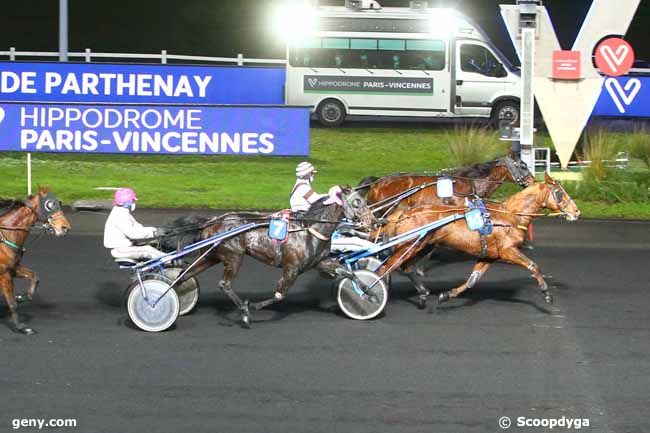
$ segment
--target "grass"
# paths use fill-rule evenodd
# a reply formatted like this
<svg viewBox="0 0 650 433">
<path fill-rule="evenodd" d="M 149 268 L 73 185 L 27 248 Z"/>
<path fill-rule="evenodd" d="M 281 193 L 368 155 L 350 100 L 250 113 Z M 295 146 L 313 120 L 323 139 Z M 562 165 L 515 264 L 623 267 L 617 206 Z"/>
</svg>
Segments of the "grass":
<svg viewBox="0 0 650 433">
<path fill-rule="evenodd" d="M 110 199 L 111 192 L 92 189 L 98 187 L 130 186 L 135 188 L 140 197 L 139 205 L 146 207 L 182 207 L 244 209 L 279 209 L 288 206 L 288 196 L 294 181 L 294 168 L 304 158 L 172 156 L 88 155 L 70 154 L 33 154 L 33 184 L 49 184 L 60 199 L 69 204 L 78 199 Z M 315 128 L 311 130 L 311 155 L 309 159 L 319 170 L 315 184 L 316 191 L 324 192 L 333 184 L 355 185 L 367 175 L 382 175 L 396 172 L 435 171 L 454 165 L 449 144 L 453 138 L 447 131 L 440 129 L 402 127 L 398 128 L 374 128 L 348 127 L 334 130 Z M 644 173 L 650 173 L 642 162 L 636 161 L 633 173 L 640 173 L 631 178 L 613 178 L 610 194 L 596 194 L 593 184 L 587 189 L 567 184 L 567 188 L 588 217 L 613 217 L 650 218 L 650 205 L 643 193 L 650 185 Z M 5 153 L 0 155 L 0 169 L 4 175 L 0 191 L 0 198 L 24 197 L 26 189 L 25 154 Z M 497 152 L 503 155 L 508 145 L 496 141 L 490 154 L 480 159 L 487 160 Z M 625 146 L 625 136 L 611 134 L 610 139 L 616 143 L 616 147 Z M 539 135 L 538 147 L 551 146 L 547 136 Z M 510 191 L 506 187 L 500 196 Z"/>
</svg>

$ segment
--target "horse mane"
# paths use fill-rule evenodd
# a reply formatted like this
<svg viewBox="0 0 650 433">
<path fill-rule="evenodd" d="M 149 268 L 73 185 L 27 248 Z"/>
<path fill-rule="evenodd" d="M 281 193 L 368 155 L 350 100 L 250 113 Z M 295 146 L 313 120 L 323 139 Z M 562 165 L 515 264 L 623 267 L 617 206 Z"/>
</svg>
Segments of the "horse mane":
<svg viewBox="0 0 650 433">
<path fill-rule="evenodd" d="M 0 215 L 3 215 L 11 211 L 19 208 L 23 206 L 23 201 L 21 200 L 9 199 L 0 199 Z"/>
<path fill-rule="evenodd" d="M 467 166 L 458 168 L 451 171 L 451 175 L 455 176 L 471 178 L 483 178 L 488 176 L 496 164 L 501 160 L 497 159 L 487 162 L 477 163 Z"/>
<path fill-rule="evenodd" d="M 182 217 L 173 221 L 166 228 L 170 230 L 172 234 L 167 236 L 163 236 L 160 240 L 160 247 L 162 251 L 167 252 L 176 251 L 179 247 L 183 247 L 200 240 L 201 234 L 203 227 L 209 220 L 209 218 L 196 216 L 190 216 L 188 217 Z"/>
</svg>

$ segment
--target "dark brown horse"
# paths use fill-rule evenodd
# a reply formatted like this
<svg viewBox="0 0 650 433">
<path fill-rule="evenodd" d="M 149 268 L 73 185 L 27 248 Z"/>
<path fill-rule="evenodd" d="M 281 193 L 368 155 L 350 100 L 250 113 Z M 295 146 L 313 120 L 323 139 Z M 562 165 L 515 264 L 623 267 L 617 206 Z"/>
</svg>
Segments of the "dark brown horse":
<svg viewBox="0 0 650 433">
<path fill-rule="evenodd" d="M 28 335 L 35 334 L 34 330 L 22 323 L 19 319 L 16 303 L 31 300 L 38 285 L 39 280 L 36 274 L 30 269 L 20 264 L 24 251 L 23 245 L 36 221 L 44 222 L 43 227 L 49 229 L 57 236 L 63 236 L 69 231 L 71 227 L 61 208 L 61 204 L 47 187 L 40 187 L 38 193 L 29 197 L 25 200 L 12 202 L 9 210 L 0 216 L 0 286 L 11 313 L 11 319 L 16 330 Z M 30 285 L 25 296 L 15 296 L 13 282 L 14 278 L 26 279 L 30 281 Z"/>
<path fill-rule="evenodd" d="M 534 182 L 534 178 L 525 163 L 510 156 L 506 156 L 492 161 L 468 166 L 451 171 L 448 176 L 454 181 L 454 197 L 450 198 L 445 204 L 463 205 L 465 197 L 477 195 L 482 198 L 489 198 L 502 183 L 509 182 L 515 183 L 525 188 Z M 376 208 L 377 203 L 388 203 L 400 197 L 400 194 L 422 185 L 423 188 L 400 200 L 396 209 L 400 209 L 427 204 L 433 205 L 444 203 L 437 195 L 436 183 L 440 176 L 434 175 L 422 175 L 400 174 L 385 177 L 373 183 L 368 187 L 367 202 L 371 208 Z"/>
<path fill-rule="evenodd" d="M 525 188 L 536 181 L 524 162 L 511 156 L 506 156 L 492 161 L 476 164 L 450 171 L 449 175 L 454 183 L 454 196 L 444 201 L 438 197 L 436 183 L 440 176 L 412 175 L 406 174 L 389 176 L 374 182 L 368 188 L 367 201 L 376 216 L 382 216 L 414 206 L 445 204 L 464 206 L 464 201 L 466 197 L 478 196 L 482 198 L 489 198 L 503 182 L 513 182 Z M 417 260 L 413 260 L 400 269 L 410 280 L 420 295 L 419 300 L 419 307 L 424 308 L 426 299 L 429 293 L 421 278 L 427 270 L 427 265 Z M 420 251 L 418 257 L 422 259 L 428 257 L 431 252 L 430 248 Z"/>
<path fill-rule="evenodd" d="M 576 221 L 581 213 L 571 198 L 558 183 L 547 175 L 544 182 L 537 183 L 514 195 L 500 205 L 488 205 L 494 226 L 492 234 L 483 237 L 476 231 L 471 231 L 463 218 L 433 231 L 414 247 L 409 250 L 412 244 L 406 243 L 398 246 L 391 257 L 378 271 L 380 275 L 388 269 L 392 270 L 404 265 L 408 266 L 410 260 L 414 260 L 419 251 L 431 245 L 445 246 L 479 258 L 471 274 L 465 283 L 448 292 L 440 293 L 439 302 L 444 302 L 459 295 L 468 288 L 473 287 L 494 261 L 500 261 L 523 267 L 531 271 L 548 303 L 553 301 L 538 265 L 521 252 L 526 230 L 529 224 L 541 209 L 548 209 L 554 212 L 558 212 L 568 220 Z M 389 223 L 384 229 L 391 237 L 422 226 L 447 216 L 464 213 L 465 209 L 451 206 L 433 206 L 425 205 L 392 214 Z"/>
<path fill-rule="evenodd" d="M 245 254 L 271 266 L 282 268 L 282 276 L 276 285 L 274 296 L 267 300 L 250 304 L 250 309 L 259 310 L 282 300 L 299 275 L 308 270 L 316 267 L 320 270 L 333 276 L 343 275 L 351 278 L 355 277 L 336 261 L 327 259 L 330 251 L 330 238 L 343 216 L 352 220 L 360 221 L 366 230 L 370 228 L 372 216 L 362 197 L 344 189 L 341 203 L 327 204 L 326 198 L 314 203 L 309 211 L 294 215 L 289 226 L 289 233 L 286 242 L 279 243 L 269 237 L 267 227 L 256 228 L 224 241 L 196 264 L 184 279 L 190 278 L 219 263 L 224 263 L 224 274 L 219 286 L 241 312 L 242 324 L 246 327 L 250 326 L 249 302 L 243 300 L 232 290 L 232 282 L 240 270 Z M 160 245 L 166 252 L 250 223 L 263 223 L 268 221 L 271 214 L 255 212 L 228 213 L 219 218 L 211 220 L 196 218 L 186 218 L 176 221 L 175 226 L 185 233 L 181 236 L 166 236 Z M 187 230 L 182 227 L 194 227 L 201 229 Z"/>
</svg>

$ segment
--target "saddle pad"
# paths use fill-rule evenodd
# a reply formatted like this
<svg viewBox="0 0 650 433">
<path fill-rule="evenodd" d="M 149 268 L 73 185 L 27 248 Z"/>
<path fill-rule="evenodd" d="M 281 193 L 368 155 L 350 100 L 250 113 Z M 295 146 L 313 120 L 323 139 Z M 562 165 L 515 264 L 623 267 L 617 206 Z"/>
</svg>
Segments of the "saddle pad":
<svg viewBox="0 0 650 433">
<path fill-rule="evenodd" d="M 286 242 L 288 235 L 288 221 L 283 218 L 272 218 L 269 223 L 268 236 L 272 239 L 279 242 Z"/>
</svg>

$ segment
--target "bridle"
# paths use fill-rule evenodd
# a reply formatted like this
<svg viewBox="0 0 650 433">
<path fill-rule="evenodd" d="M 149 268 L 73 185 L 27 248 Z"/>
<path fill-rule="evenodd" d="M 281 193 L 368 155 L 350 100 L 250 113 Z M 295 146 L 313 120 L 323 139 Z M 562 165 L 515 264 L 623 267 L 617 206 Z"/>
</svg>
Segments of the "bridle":
<svg viewBox="0 0 650 433">
<path fill-rule="evenodd" d="M 358 192 L 354 191 L 348 194 L 343 193 L 342 197 L 347 206 L 351 208 L 354 215 L 354 218 L 359 220 L 361 225 L 370 231 L 377 222 L 377 221 L 373 213 L 366 205 L 364 210 L 365 200 Z"/>
<path fill-rule="evenodd" d="M 568 216 L 569 214 L 566 210 L 573 201 L 558 183 L 554 182 L 551 186 L 550 193 L 552 196 L 560 211 L 563 215 Z M 569 197 L 569 200 L 565 201 L 565 197 Z"/>
<path fill-rule="evenodd" d="M 531 185 L 529 179 L 532 176 L 527 167 L 526 163 L 520 160 L 514 160 L 511 156 L 507 156 L 501 159 L 501 160 L 506 167 L 510 173 L 514 182 L 521 186 L 525 188 Z"/>
<path fill-rule="evenodd" d="M 29 209 L 37 215 L 39 221 L 43 222 L 43 227 L 52 233 L 54 231 L 53 226 L 54 222 L 62 218 L 65 218 L 60 201 L 49 191 L 45 196 L 38 194 L 38 204 L 35 208 L 28 200 L 23 201 L 23 204 Z"/>
</svg>

